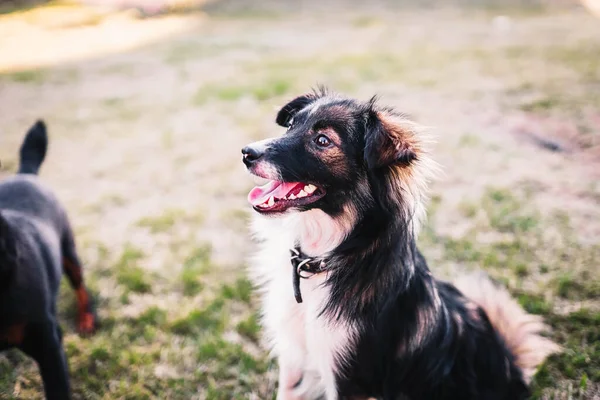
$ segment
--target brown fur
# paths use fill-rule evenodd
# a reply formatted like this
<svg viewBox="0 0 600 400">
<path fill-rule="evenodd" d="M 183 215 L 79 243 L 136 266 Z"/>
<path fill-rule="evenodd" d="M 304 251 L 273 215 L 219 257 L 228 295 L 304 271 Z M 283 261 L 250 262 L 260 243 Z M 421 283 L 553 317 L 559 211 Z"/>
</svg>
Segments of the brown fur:
<svg viewBox="0 0 600 400">
<path fill-rule="evenodd" d="M 393 116 L 379 111 L 378 116 L 384 129 L 387 133 L 386 137 L 390 142 L 380 144 L 380 164 L 385 165 L 389 165 L 394 164 L 398 158 L 406 158 L 410 160 L 418 159 L 421 151 L 414 133 L 410 126 L 408 126 L 408 122 Z M 402 122 L 406 122 L 406 126 Z"/>
<path fill-rule="evenodd" d="M 90 296 L 83 282 L 81 266 L 77 263 L 72 261 L 65 257 L 63 260 L 63 267 L 69 278 L 76 292 L 78 311 L 78 330 L 80 334 L 85 335 L 93 333 L 96 327 L 96 319 L 94 314 L 89 310 L 92 310 Z"/>
<path fill-rule="evenodd" d="M 0 333 L 0 343 L 4 342 L 9 345 L 15 346 L 20 345 L 23 341 L 25 334 L 25 330 L 26 324 L 22 323 L 18 323 L 8 327 L 4 331 Z"/>
<path fill-rule="evenodd" d="M 314 133 L 314 138 L 321 134 L 327 136 L 335 146 L 332 146 L 320 152 L 314 152 L 316 156 L 320 157 L 329 167 L 331 171 L 340 176 L 347 174 L 348 170 L 348 164 L 346 160 L 346 156 L 340 147 L 342 143 L 342 141 L 338 133 L 331 127 L 320 129 Z"/>
</svg>

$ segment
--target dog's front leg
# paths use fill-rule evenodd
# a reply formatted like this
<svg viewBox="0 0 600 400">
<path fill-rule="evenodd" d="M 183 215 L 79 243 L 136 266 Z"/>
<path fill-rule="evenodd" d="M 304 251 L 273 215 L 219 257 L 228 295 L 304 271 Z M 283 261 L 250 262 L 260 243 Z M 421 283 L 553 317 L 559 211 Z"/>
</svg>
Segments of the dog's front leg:
<svg viewBox="0 0 600 400">
<path fill-rule="evenodd" d="M 302 397 L 296 394 L 297 391 L 302 382 L 303 376 L 303 372 L 301 368 L 288 365 L 291 363 L 286 363 L 286 360 L 279 356 L 279 386 L 277 394 L 277 400 L 302 400 Z"/>
</svg>

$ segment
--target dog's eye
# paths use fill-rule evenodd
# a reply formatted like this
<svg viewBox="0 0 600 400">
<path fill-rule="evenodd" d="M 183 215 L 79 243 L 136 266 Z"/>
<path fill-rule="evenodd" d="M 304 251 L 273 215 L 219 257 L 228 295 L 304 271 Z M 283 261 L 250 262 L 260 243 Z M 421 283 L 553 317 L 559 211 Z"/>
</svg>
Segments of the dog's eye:
<svg viewBox="0 0 600 400">
<path fill-rule="evenodd" d="M 315 140 L 315 142 L 318 146 L 323 147 L 327 147 L 331 145 L 331 143 L 330 139 L 326 136 L 322 134 L 318 136 L 317 136 Z"/>
</svg>

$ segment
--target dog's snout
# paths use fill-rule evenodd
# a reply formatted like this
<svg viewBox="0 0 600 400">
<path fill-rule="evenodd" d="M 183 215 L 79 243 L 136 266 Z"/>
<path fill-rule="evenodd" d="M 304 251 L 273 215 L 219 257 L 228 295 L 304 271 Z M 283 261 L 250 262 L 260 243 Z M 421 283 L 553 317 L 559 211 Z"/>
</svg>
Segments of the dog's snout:
<svg viewBox="0 0 600 400">
<path fill-rule="evenodd" d="M 262 148 L 251 146 L 247 146 L 242 149 L 243 159 L 243 161 L 247 167 L 251 165 L 258 160 L 264 155 L 264 148 Z"/>
</svg>

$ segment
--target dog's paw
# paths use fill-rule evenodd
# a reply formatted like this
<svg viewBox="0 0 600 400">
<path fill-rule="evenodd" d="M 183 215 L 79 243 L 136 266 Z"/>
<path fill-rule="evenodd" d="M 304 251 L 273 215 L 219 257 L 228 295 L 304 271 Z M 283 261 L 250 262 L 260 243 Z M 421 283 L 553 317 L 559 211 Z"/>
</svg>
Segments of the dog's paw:
<svg viewBox="0 0 600 400">
<path fill-rule="evenodd" d="M 97 317 L 91 312 L 84 312 L 79 315 L 78 322 L 78 330 L 79 334 L 83 336 L 87 336 L 91 335 L 95 332 L 98 325 L 97 322 Z"/>
</svg>

